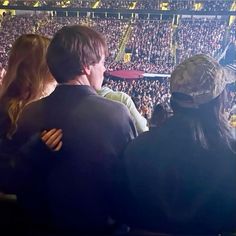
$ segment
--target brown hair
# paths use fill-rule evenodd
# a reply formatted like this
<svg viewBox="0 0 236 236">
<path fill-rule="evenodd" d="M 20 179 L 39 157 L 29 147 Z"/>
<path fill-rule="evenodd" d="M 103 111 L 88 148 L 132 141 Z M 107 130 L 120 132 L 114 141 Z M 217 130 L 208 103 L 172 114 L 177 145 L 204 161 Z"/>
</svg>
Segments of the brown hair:
<svg viewBox="0 0 236 236">
<path fill-rule="evenodd" d="M 10 139 L 17 129 L 17 122 L 20 114 L 25 106 L 32 101 L 40 98 L 46 85 L 52 78 L 47 65 L 46 60 L 46 54 L 50 39 L 45 37 L 33 34 L 27 34 L 19 37 L 14 43 L 10 52 L 7 70 L 5 75 L 2 81 L 2 89 L 0 99 L 0 104 L 3 110 L 7 117 L 9 125 L 6 135 Z"/>
<path fill-rule="evenodd" d="M 48 65 L 52 74 L 58 83 L 63 83 L 68 81 L 74 78 L 75 76 L 84 74 L 83 67 L 86 66 L 93 65 L 99 62 L 103 53 L 106 55 L 107 53 L 107 46 L 104 39 L 102 35 L 94 30 L 85 26 L 75 25 L 73 26 L 66 26 L 57 32 L 52 40 L 48 49 L 47 55 L 47 59 Z"/>
</svg>

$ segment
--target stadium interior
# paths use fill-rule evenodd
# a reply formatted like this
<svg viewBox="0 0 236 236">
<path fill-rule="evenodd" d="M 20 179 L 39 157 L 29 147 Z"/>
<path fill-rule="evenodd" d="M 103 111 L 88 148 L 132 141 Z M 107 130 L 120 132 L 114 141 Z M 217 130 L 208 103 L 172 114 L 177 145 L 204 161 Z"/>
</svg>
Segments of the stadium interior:
<svg viewBox="0 0 236 236">
<path fill-rule="evenodd" d="M 52 38 L 55 33 L 64 26 L 73 25 L 86 25 L 99 32 L 105 37 L 108 47 L 108 55 L 105 62 L 106 69 L 104 82 L 110 89 L 128 94 L 133 100 L 140 114 L 151 124 L 152 115 L 156 106 L 163 103 L 167 110 L 171 110 L 170 105 L 170 76 L 176 66 L 188 58 L 197 54 L 206 54 L 214 58 L 222 65 L 227 67 L 236 72 L 236 0 L 0 0 L 0 84 L 7 70 L 9 53 L 15 40 L 22 34 L 38 34 Z M 19 224 L 20 214 L 15 202 L 15 196 L 2 193 L 0 188 L 0 220 L 10 226 L 9 221 L 13 221 L 12 225 Z M 236 128 L 236 82 L 227 87 L 227 98 L 228 102 L 225 107 L 228 121 L 232 127 Z M 134 231 L 132 235 L 164 235 L 153 232 Z M 32 233 L 28 235 L 56 236 L 61 234 L 45 234 L 38 232 Z M 0 235 L 4 236 L 11 234 L 2 233 L 0 227 Z M 114 235 L 122 235 L 121 231 Z"/>
</svg>

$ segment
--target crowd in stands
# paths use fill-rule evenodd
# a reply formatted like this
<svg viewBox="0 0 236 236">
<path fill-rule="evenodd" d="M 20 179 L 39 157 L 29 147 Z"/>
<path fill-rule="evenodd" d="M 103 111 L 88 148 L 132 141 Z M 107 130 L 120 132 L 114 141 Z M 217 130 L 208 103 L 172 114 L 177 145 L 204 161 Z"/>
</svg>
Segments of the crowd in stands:
<svg viewBox="0 0 236 236">
<path fill-rule="evenodd" d="M 131 53 L 131 61 L 126 63 L 114 62 L 110 63 L 108 68 L 111 70 L 124 69 L 133 69 L 133 68 L 147 72 L 170 73 L 172 71 L 176 61 L 180 62 L 193 55 L 199 53 L 205 53 L 215 57 L 219 56 L 224 48 L 225 38 L 227 27 L 226 22 L 218 20 L 194 19 L 196 20 L 182 20 L 176 29 L 172 27 L 172 23 L 169 21 L 153 21 L 137 20 L 132 25 L 132 30 L 126 48 L 127 52 Z M 231 38 L 235 37 L 235 26 L 233 26 L 230 32 Z"/>
<path fill-rule="evenodd" d="M 126 93 L 131 96 L 135 103 L 139 111 L 145 118 L 150 119 L 153 111 L 154 107 L 159 104 L 168 104 L 169 102 L 170 95 L 169 86 L 169 81 L 168 79 L 158 80 L 142 79 L 137 81 L 133 80 L 132 82 L 121 80 L 115 80 L 107 78 L 105 82 L 107 87 L 108 87 L 115 91 L 121 91 Z"/>
<path fill-rule="evenodd" d="M 235 22 L 229 29 L 226 22 L 220 20 L 208 19 L 181 19 L 177 27 L 173 26 L 171 21 L 137 20 L 131 22 L 128 20 L 121 20 L 110 18 L 103 18 L 71 17 L 50 17 L 43 15 L 34 15 L 32 18 L 27 16 L 15 16 L 5 15 L 1 21 L 0 36 L 0 61 L 4 68 L 6 65 L 7 55 L 14 39 L 23 33 L 38 33 L 47 36 L 52 37 L 55 32 L 64 25 L 79 24 L 85 24 L 103 33 L 107 41 L 110 55 L 107 61 L 107 66 L 109 70 L 126 69 L 133 69 L 142 70 L 146 72 L 171 73 L 175 64 L 184 60 L 184 59 L 197 53 L 205 53 L 217 58 L 222 52 L 228 41 L 235 40 Z M 130 60 L 126 63 L 119 61 L 114 61 L 118 53 L 122 41 L 129 26 L 131 23 L 131 33 L 125 46 L 127 51 L 131 53 Z M 229 31 L 229 39 L 226 38 Z M 18 27 L 20 23 L 21 27 Z"/>
<path fill-rule="evenodd" d="M 213 11 L 225 11 L 230 10 L 231 7 L 233 3 L 233 0 L 226 1 L 222 0 L 217 1 L 213 0 L 200 1 L 202 0 L 196 1 L 191 0 L 189 1 L 185 1 L 173 0 L 169 2 L 169 6 L 168 9 L 171 10 L 194 10 Z"/>
<path fill-rule="evenodd" d="M 14 40 L 20 35 L 24 33 L 37 33 L 51 38 L 55 32 L 63 26 L 77 24 L 87 25 L 102 33 L 105 37 L 108 44 L 109 52 L 109 56 L 106 60 L 106 66 L 108 71 L 119 70 L 138 70 L 150 73 L 171 73 L 176 64 L 193 55 L 199 53 L 205 53 L 217 58 L 224 48 L 224 41 L 227 30 L 225 21 L 200 19 L 186 20 L 182 19 L 177 28 L 173 27 L 171 21 L 137 20 L 131 22 L 131 33 L 126 46 L 126 50 L 131 53 L 130 59 L 125 64 L 122 60 L 117 62 L 115 59 L 119 51 L 119 47 L 128 28 L 130 23 L 128 20 L 121 20 L 110 18 L 103 18 L 71 17 L 49 17 L 43 14 L 31 16 L 16 16 L 6 15 L 1 19 L 0 38 L 0 51 L 1 75 L 3 75 L 7 65 L 8 53 Z M 158 99 L 159 95 L 157 92 L 157 97 L 152 97 L 147 90 L 145 95 L 141 93 L 138 97 L 126 89 L 125 91 L 130 95 L 139 99 L 143 96 L 139 110 L 149 118 L 155 104 L 161 103 Z M 156 87 L 154 89 L 159 89 L 159 82 L 155 85 L 150 85 L 147 80 L 141 85 L 137 82 L 137 91 L 141 91 L 138 86 Z M 235 40 L 235 22 L 228 31 L 230 40 Z M 149 101 L 151 96 L 152 103 Z M 166 100 L 164 95 L 164 101 Z"/>
<path fill-rule="evenodd" d="M 194 6 L 195 1 L 192 0 L 188 1 L 183 1 L 173 0 L 169 2 L 169 7 L 168 5 L 169 10 L 193 10 L 195 9 Z"/>
<path fill-rule="evenodd" d="M 195 54 L 200 53 L 205 53 L 210 55 L 216 57 L 222 52 L 225 33 L 227 29 L 226 22 L 218 20 L 197 19 L 193 21 L 191 20 L 182 20 L 179 25 L 175 32 L 176 40 L 176 48 L 178 63 L 189 57 Z"/>
<path fill-rule="evenodd" d="M 192 0 L 149 0 L 121 0 L 117 1 L 107 0 L 100 0 L 96 8 L 117 9 L 126 9 L 133 8 L 137 9 L 141 9 L 172 10 L 192 10 L 215 11 L 225 11 L 230 10 L 234 0 L 204 0 L 206 1 L 200 0 L 196 1 Z M 61 6 L 66 7 L 87 8 L 91 8 L 95 5 L 97 1 L 93 0 L 76 0 L 66 1 L 60 0 L 56 1 L 50 0 L 11 0 L 8 5 L 19 6 L 40 6 L 59 7 Z M 0 4 L 3 4 L 4 0 L 0 0 Z"/>
<path fill-rule="evenodd" d="M 78 24 L 87 25 L 91 27 L 104 34 L 108 44 L 110 56 L 113 60 L 119 49 L 119 44 L 128 25 L 128 21 L 109 18 L 101 19 L 94 19 L 82 17 L 83 18 L 69 17 L 58 17 L 52 18 L 45 15 L 36 15 L 32 18 L 28 16 L 14 16 L 6 15 L 3 19 L 1 24 L 0 33 L 1 37 L 0 40 L 1 44 L 0 49 L 0 60 L 4 66 L 6 66 L 7 56 L 12 43 L 18 36 L 24 33 L 37 33 L 48 37 L 52 37 L 55 32 L 63 26 L 68 25 Z M 21 27 L 17 27 L 20 23 Z"/>
<path fill-rule="evenodd" d="M 137 9 L 159 9 L 159 2 L 154 0 L 149 0 L 151 1 L 139 1 L 136 6 Z"/>
<path fill-rule="evenodd" d="M 146 9 L 167 10 L 193 10 L 214 11 L 225 11 L 230 10 L 231 7 L 233 3 L 233 0 L 226 1 L 222 0 L 214 1 L 216 0 L 208 0 L 204 1 L 200 0 L 196 1 L 192 0 L 185 1 L 179 0 L 171 0 L 167 1 L 157 0 L 142 0 L 137 2 L 136 8 L 141 9 Z"/>
<path fill-rule="evenodd" d="M 48 36 L 48 37 L 52 37 L 55 32 L 63 26 L 68 25 L 78 24 L 87 25 L 93 28 L 102 33 L 105 37 L 109 48 L 109 52 L 112 59 L 114 59 L 114 58 L 117 53 L 119 48 L 119 44 L 122 39 L 122 37 L 128 25 L 128 21 L 126 20 L 121 20 L 110 18 L 100 19 L 102 18 L 94 19 L 83 17 L 78 18 L 74 17 L 58 17 L 50 19 L 49 18 L 45 19 L 43 23 L 38 28 L 37 33 Z"/>
<path fill-rule="evenodd" d="M 172 45 L 172 26 L 170 21 L 139 21 L 141 20 L 135 22 L 128 42 L 126 48 L 131 51 L 132 55 L 131 61 L 146 62 L 150 64 L 155 66 L 155 71 L 162 73 L 169 73 L 173 69 L 174 61 L 173 56 L 171 51 Z M 155 72 L 153 71 L 147 71 L 150 72 Z"/>
<path fill-rule="evenodd" d="M 136 70 L 148 72 L 152 72 L 163 71 L 164 73 L 168 73 L 171 69 L 164 67 L 160 64 L 161 65 L 157 65 L 153 63 L 147 62 L 141 60 L 129 61 L 125 63 L 121 61 L 119 61 L 107 60 L 107 69 L 111 71 L 118 70 Z M 166 68 L 166 70 L 163 69 Z"/>
<path fill-rule="evenodd" d="M 115 9 L 128 9 L 133 6 L 134 6 L 133 2 L 135 1 L 131 0 L 123 0 L 117 1 L 107 0 L 105 1 L 100 1 L 99 5 L 97 6 L 100 8 L 106 8 L 110 9 L 108 8 Z"/>
<path fill-rule="evenodd" d="M 136 8 L 141 9 L 151 9 L 162 10 L 163 8 L 166 10 L 192 10 L 193 8 L 194 1 L 186 1 L 172 0 L 168 1 L 156 0 L 149 0 L 151 1 L 145 0 L 141 0 L 143 1 L 138 1 Z"/>
<path fill-rule="evenodd" d="M 36 15 L 32 18 L 28 16 L 17 16 L 11 17 L 13 16 L 6 14 L 3 18 L 1 22 L 0 33 L 0 62 L 2 63 L 3 67 L 7 67 L 6 66 L 8 55 L 8 53 L 15 39 L 22 34 L 29 33 L 31 33 L 35 31 L 36 22 L 40 22 L 43 19 L 41 15 Z"/>
<path fill-rule="evenodd" d="M 71 1 L 70 7 L 85 8 L 91 8 L 94 3 L 94 1 L 90 1 L 78 0 L 74 0 L 76 1 Z"/>
<path fill-rule="evenodd" d="M 219 1 L 207 0 L 208 1 L 204 1 L 204 5 L 203 10 L 206 11 L 221 11 L 230 10 L 230 8 L 232 5 L 233 1 L 231 0 L 224 1 L 224 0 Z"/>
</svg>

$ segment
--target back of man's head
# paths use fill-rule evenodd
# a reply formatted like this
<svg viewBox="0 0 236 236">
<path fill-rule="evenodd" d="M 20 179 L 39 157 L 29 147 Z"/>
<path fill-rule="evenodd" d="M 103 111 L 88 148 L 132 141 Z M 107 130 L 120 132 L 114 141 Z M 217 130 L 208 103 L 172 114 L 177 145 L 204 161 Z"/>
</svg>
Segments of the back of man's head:
<svg viewBox="0 0 236 236">
<path fill-rule="evenodd" d="M 75 76 L 79 76 L 84 74 L 84 67 L 98 63 L 101 59 L 102 54 L 107 54 L 107 47 L 104 39 L 102 35 L 89 27 L 78 25 L 73 26 L 66 26 L 61 29 L 56 33 L 51 42 L 48 49 L 47 56 L 47 61 L 50 71 L 58 83 L 64 83 L 75 78 Z"/>
</svg>

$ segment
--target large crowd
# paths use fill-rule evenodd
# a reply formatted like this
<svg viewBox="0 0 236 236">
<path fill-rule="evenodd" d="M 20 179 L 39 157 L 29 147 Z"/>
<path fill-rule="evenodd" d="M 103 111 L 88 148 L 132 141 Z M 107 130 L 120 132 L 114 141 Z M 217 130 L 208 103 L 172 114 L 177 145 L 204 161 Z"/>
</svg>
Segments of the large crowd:
<svg viewBox="0 0 236 236">
<path fill-rule="evenodd" d="M 138 62 L 140 65 L 143 61 L 145 64 L 145 62 L 155 66 L 155 71 L 146 71 L 149 72 L 170 73 L 172 71 L 174 63 L 173 55 L 171 51 L 172 47 L 172 35 L 173 31 L 172 26 L 170 21 L 142 21 L 140 20 L 135 22 L 133 26 L 132 32 L 126 47 L 130 50 L 132 54 L 131 61 Z"/>
<path fill-rule="evenodd" d="M 100 1 L 100 4 L 98 6 L 99 8 L 118 9 L 128 9 L 133 6 L 133 1 L 131 0 L 126 0 L 116 1 L 109 0 L 105 1 Z"/>
<path fill-rule="evenodd" d="M 57 17 L 53 18 L 43 14 L 41 15 L 36 15 L 32 18 L 28 16 L 15 16 L 7 15 L 2 18 L 0 32 L 1 37 L 0 42 L 1 40 L 0 62 L 6 67 L 6 64 L 8 53 L 13 41 L 20 35 L 24 33 L 37 33 L 48 37 L 52 37 L 57 30 L 63 26 L 68 25 L 78 24 L 87 25 L 95 29 L 104 34 L 108 44 L 110 56 L 113 60 L 119 49 L 119 44 L 128 25 L 128 21 L 109 18 L 103 19 L 93 19 L 85 17 L 80 18 L 72 17 Z M 19 23 L 22 27 L 17 27 Z"/>
<path fill-rule="evenodd" d="M 173 70 L 176 64 L 195 54 L 204 53 L 217 58 L 222 52 L 228 42 L 235 40 L 235 23 L 228 27 L 225 21 L 214 19 L 182 19 L 177 26 L 173 25 L 171 20 L 120 20 L 112 18 L 69 17 L 54 17 L 43 14 L 39 14 L 32 17 L 26 15 L 20 16 L 12 16 L 8 14 L 1 18 L 0 39 L 0 75 L 3 76 L 7 66 L 8 54 L 14 40 L 20 35 L 26 33 L 37 33 L 51 38 L 57 30 L 66 25 L 72 25 L 76 24 L 87 25 L 102 33 L 105 37 L 109 48 L 109 55 L 106 61 L 106 67 L 108 71 L 121 70 L 138 70 L 150 73 L 159 73 L 170 74 Z M 168 91 L 164 92 L 165 96 L 159 92 L 160 81 L 150 83 L 149 81 L 144 81 L 141 86 L 139 81 L 136 85 L 125 82 L 127 89 L 122 86 L 121 90 L 126 92 L 137 100 L 140 104 L 138 108 L 140 112 L 149 118 L 156 104 L 168 100 Z M 129 27 L 131 31 L 124 50 L 130 53 L 130 60 L 124 62 L 123 59 L 116 60 L 123 39 Z M 131 90 L 137 90 L 138 95 L 133 93 L 129 90 L 131 85 L 135 87 Z M 157 97 L 152 96 L 154 89 Z M 152 90 L 151 95 L 148 86 Z M 145 93 L 143 95 L 142 88 Z M 115 91 L 117 86 L 115 84 Z M 20 23 L 21 27 L 18 27 Z"/>
<path fill-rule="evenodd" d="M 225 11 L 230 9 L 232 5 L 233 1 L 229 0 L 230 1 L 208 1 L 210 0 L 206 1 L 205 0 L 203 10 L 206 11 Z"/>
<path fill-rule="evenodd" d="M 225 39 L 227 28 L 226 22 L 218 20 L 199 19 L 194 21 L 190 20 L 185 20 L 181 21 L 181 22 L 176 30 L 176 50 L 178 63 L 189 57 L 195 54 L 200 53 L 205 53 L 217 58 L 217 56 L 221 54 L 224 47 L 224 43 L 228 41 Z"/>
<path fill-rule="evenodd" d="M 111 58 L 114 59 L 118 52 L 119 48 L 119 43 L 121 42 L 124 32 L 125 32 L 128 25 L 128 21 L 126 20 L 121 20 L 110 18 L 100 19 L 102 18 L 94 19 L 93 19 L 85 17 L 80 18 L 72 17 L 58 17 L 50 19 L 46 18 L 37 29 L 37 33 L 48 36 L 48 37 L 52 37 L 55 32 L 63 26 L 77 24 L 86 25 L 93 28 L 102 33 L 103 33 L 106 39 L 109 49 L 109 53 Z"/>
<path fill-rule="evenodd" d="M 135 0 L 137 1 L 129 0 L 121 0 L 117 1 L 107 0 L 100 0 L 98 4 L 96 5 L 97 1 L 93 0 L 76 0 L 66 1 L 61 0 L 57 1 L 49 0 L 26 0 L 28 1 L 22 0 L 11 0 L 8 5 L 19 6 L 50 6 L 54 7 L 54 6 L 58 7 L 62 6 L 67 7 L 88 8 L 92 8 L 95 4 L 98 9 L 99 8 L 114 9 L 145 9 L 168 10 L 192 10 L 215 11 L 225 11 L 230 9 L 233 3 L 233 0 L 226 0 L 228 1 L 220 0 L 205 0 L 207 1 L 200 0 L 196 1 L 192 0 L 149 0 Z M 0 0 L 0 4 L 3 4 L 4 0 Z"/>
<path fill-rule="evenodd" d="M 56 17 L 40 14 L 32 17 L 26 16 L 16 16 L 6 15 L 1 19 L 0 38 L 1 43 L 0 50 L 0 61 L 3 66 L 6 66 L 7 56 L 12 43 L 16 38 L 23 33 L 38 33 L 50 37 L 60 28 L 65 25 L 80 24 L 89 26 L 104 34 L 108 44 L 109 50 L 109 56 L 107 60 L 107 66 L 109 70 L 126 69 L 136 69 L 151 73 L 171 73 L 175 65 L 188 57 L 198 53 L 205 53 L 217 58 L 221 54 L 228 42 L 234 40 L 235 36 L 235 24 L 228 28 L 226 21 L 206 18 L 202 19 L 182 19 L 177 26 L 173 25 L 171 20 L 135 20 L 129 21 L 128 19 L 120 20 L 112 18 L 68 17 Z M 125 51 L 131 53 L 130 59 L 124 63 L 122 59 L 118 61 L 114 61 L 120 50 L 121 46 L 125 47 Z M 127 29 L 131 29 L 130 34 L 124 45 L 122 43 L 126 36 Z M 21 27 L 17 27 L 20 23 Z"/>
<path fill-rule="evenodd" d="M 0 51 L 0 61 L 4 67 L 6 65 L 7 55 L 13 41 L 17 37 L 23 33 L 37 33 L 51 37 L 60 28 L 65 25 L 78 24 L 83 24 L 94 28 L 105 35 L 108 45 L 110 54 L 107 65 L 109 70 L 126 69 L 133 69 L 142 70 L 146 72 L 163 73 L 170 73 L 176 63 L 183 61 L 184 59 L 197 53 L 206 53 L 214 57 L 218 57 L 221 54 L 228 42 L 235 39 L 235 23 L 230 28 L 225 21 L 207 18 L 201 19 L 182 19 L 177 26 L 172 24 L 171 20 L 122 20 L 110 18 L 101 18 L 79 17 L 49 17 L 43 14 L 41 15 L 34 15 L 33 18 L 26 16 L 14 16 L 6 15 L 1 19 L 0 38 L 1 42 Z M 124 39 L 127 41 L 123 46 L 132 55 L 127 64 L 120 61 L 114 61 L 119 52 L 121 46 Z M 127 29 L 131 29 L 129 37 L 125 39 Z M 19 23 L 22 27 L 16 27 Z"/>
<path fill-rule="evenodd" d="M 161 104 L 169 104 L 170 100 L 169 80 L 167 79 L 156 80 L 144 79 L 138 80 L 134 80 L 131 82 L 119 80 L 113 80 L 108 78 L 106 81 L 106 85 L 110 88 L 115 91 L 121 91 L 127 93 L 134 100 L 137 107 L 137 108 L 142 115 L 149 120 L 156 105 Z"/>
</svg>

